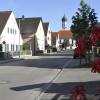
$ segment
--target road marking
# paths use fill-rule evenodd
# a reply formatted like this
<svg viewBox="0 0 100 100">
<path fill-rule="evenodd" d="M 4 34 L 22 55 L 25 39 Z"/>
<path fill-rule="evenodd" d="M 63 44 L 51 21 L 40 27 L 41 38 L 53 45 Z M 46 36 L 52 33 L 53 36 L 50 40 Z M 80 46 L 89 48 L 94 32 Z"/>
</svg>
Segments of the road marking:
<svg viewBox="0 0 100 100">
<path fill-rule="evenodd" d="M 73 59 L 70 59 L 69 61 L 62 66 L 62 68 L 57 70 L 57 74 L 51 79 L 53 80 L 50 80 L 49 84 L 42 87 L 45 87 L 43 89 L 39 94 L 34 100 L 40 100 L 40 99 L 47 90 L 51 87 L 53 82 L 59 77 L 63 69 L 64 68 L 68 66 L 69 64 L 69 62 L 70 64 Z"/>
<path fill-rule="evenodd" d="M 1 79 L 0 84 L 7 84 L 11 82 L 7 80 L 6 80 L 2 80 Z"/>
</svg>

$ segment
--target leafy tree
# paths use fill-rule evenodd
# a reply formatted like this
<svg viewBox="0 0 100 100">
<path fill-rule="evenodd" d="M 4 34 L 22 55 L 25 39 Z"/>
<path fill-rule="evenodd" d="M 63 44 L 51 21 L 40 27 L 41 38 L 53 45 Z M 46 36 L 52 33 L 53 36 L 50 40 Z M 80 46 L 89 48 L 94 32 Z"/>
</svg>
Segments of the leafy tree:
<svg viewBox="0 0 100 100">
<path fill-rule="evenodd" d="M 72 17 L 72 21 L 71 30 L 73 33 L 75 39 L 76 39 L 82 35 L 82 34 L 86 37 L 84 38 L 88 38 L 88 36 L 89 36 L 91 32 L 91 28 L 97 23 L 97 19 L 96 14 L 94 9 L 91 9 L 89 5 L 84 2 L 84 0 L 81 0 L 80 4 L 80 8 L 78 8 L 78 11 L 77 11 L 75 16 Z"/>
<path fill-rule="evenodd" d="M 80 4 L 80 8 L 78 8 L 78 11 L 77 11 L 75 16 L 72 17 L 72 21 L 71 30 L 73 33 L 74 37 L 73 38 L 77 40 L 84 35 L 85 39 L 88 39 L 91 33 L 91 30 L 93 26 L 97 23 L 97 19 L 96 14 L 94 9 L 90 9 L 92 8 L 87 4 L 83 1 L 85 0 L 81 0 Z M 89 62 L 90 60 L 90 53 L 88 50 L 88 57 L 87 58 Z"/>
</svg>

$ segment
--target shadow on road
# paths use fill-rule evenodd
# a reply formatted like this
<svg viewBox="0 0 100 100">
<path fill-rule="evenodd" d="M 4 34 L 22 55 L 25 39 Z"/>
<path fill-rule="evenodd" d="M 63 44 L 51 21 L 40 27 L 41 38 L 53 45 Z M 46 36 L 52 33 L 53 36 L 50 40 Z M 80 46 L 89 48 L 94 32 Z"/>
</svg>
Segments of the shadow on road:
<svg viewBox="0 0 100 100">
<path fill-rule="evenodd" d="M 62 95 L 66 95 L 64 96 L 69 95 L 70 95 L 72 88 L 76 86 L 76 85 L 83 84 L 84 85 L 86 89 L 86 93 L 92 95 L 96 94 L 96 90 L 99 86 L 100 89 L 100 81 L 89 81 L 87 82 L 75 82 L 61 83 L 51 83 L 51 86 L 45 93 L 56 94 L 52 99 L 53 100 L 58 100 L 58 98 Z M 38 84 L 26 85 L 22 86 L 14 87 L 9 88 L 13 91 L 23 91 L 33 89 L 39 91 L 44 92 L 45 88 L 49 85 L 50 85 L 50 83 L 42 83 Z"/>
</svg>

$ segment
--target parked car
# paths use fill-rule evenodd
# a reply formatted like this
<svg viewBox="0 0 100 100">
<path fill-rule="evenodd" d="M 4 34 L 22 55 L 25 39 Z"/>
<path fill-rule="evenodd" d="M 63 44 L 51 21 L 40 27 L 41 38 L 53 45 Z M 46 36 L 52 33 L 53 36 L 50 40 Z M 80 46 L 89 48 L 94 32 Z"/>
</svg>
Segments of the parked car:
<svg viewBox="0 0 100 100">
<path fill-rule="evenodd" d="M 80 57 L 81 56 L 83 58 L 87 57 L 86 56 L 85 53 L 82 53 L 80 56 L 79 56 L 77 48 L 75 48 L 74 51 L 73 58 L 75 59 Z"/>
</svg>

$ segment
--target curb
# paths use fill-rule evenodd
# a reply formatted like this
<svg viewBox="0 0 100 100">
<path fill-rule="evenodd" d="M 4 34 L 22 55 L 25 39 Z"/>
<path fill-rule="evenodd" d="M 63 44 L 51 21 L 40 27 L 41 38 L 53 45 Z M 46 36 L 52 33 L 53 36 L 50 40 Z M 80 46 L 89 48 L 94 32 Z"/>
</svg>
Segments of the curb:
<svg viewBox="0 0 100 100">
<path fill-rule="evenodd" d="M 23 58 L 17 59 L 18 58 L 14 58 L 12 59 L 4 60 L 0 61 L 0 64 L 4 64 L 5 63 L 17 61 L 21 60 L 25 60 Z"/>
</svg>

